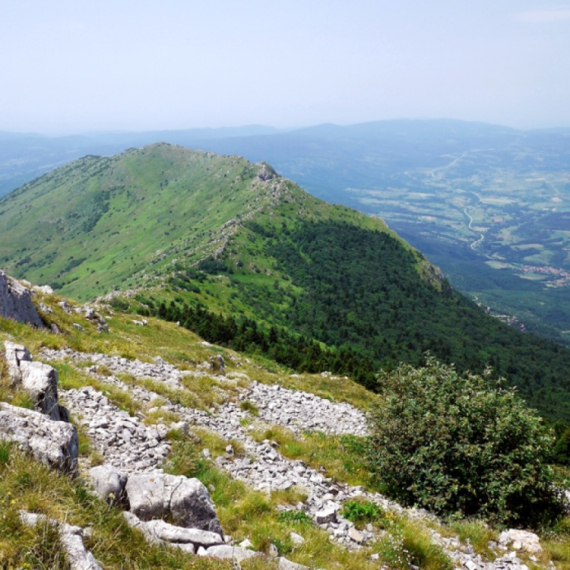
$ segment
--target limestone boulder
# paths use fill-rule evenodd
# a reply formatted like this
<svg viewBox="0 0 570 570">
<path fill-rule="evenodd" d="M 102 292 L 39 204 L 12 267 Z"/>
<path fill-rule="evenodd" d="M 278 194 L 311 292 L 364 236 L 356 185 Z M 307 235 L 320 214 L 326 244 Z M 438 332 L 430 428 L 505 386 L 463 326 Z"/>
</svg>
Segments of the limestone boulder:
<svg viewBox="0 0 570 570">
<path fill-rule="evenodd" d="M 30 289 L 26 287 L 16 280 L 10 277 L 0 269 L 0 316 L 20 322 L 27 323 L 39 328 L 45 328 L 43 323 L 32 301 L 32 294 Z"/>
<path fill-rule="evenodd" d="M 126 490 L 131 512 L 144 521 L 169 517 L 177 526 L 207 530 L 223 536 L 221 527 L 208 492 L 205 486 L 197 479 L 165 474 L 141 474 L 130 474 L 126 486 Z"/>
<path fill-rule="evenodd" d="M 36 411 L 18 407 L 0 401 L 0 440 L 9 441 L 16 444 L 23 450 L 30 453 L 37 459 L 63 472 L 75 473 L 77 468 L 78 446 L 78 439 L 75 426 L 65 422 L 52 420 L 48 416 Z"/>
<path fill-rule="evenodd" d="M 68 411 L 58 405 L 58 375 L 56 370 L 50 366 L 39 362 L 34 362 L 26 347 L 5 340 L 4 344 L 6 360 L 11 381 L 13 386 L 20 386 L 28 392 L 34 401 L 35 409 L 48 416 L 55 421 L 68 421 Z"/>
<path fill-rule="evenodd" d="M 30 395 L 35 403 L 36 409 L 56 421 L 61 421 L 61 416 L 58 401 L 58 375 L 56 370 L 52 367 L 46 364 L 38 362 L 20 361 L 21 385 Z"/>
</svg>

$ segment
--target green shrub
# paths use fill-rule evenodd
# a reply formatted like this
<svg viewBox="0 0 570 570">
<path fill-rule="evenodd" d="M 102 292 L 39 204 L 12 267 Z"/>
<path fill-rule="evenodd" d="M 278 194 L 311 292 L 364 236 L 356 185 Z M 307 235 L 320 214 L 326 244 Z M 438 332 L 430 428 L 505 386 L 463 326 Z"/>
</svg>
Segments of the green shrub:
<svg viewBox="0 0 570 570">
<path fill-rule="evenodd" d="M 347 519 L 354 523 L 357 527 L 361 527 L 368 523 L 373 523 L 383 518 L 384 512 L 381 507 L 369 501 L 362 502 L 358 501 L 349 501 L 344 504 L 341 514 Z"/>
<path fill-rule="evenodd" d="M 390 495 L 409 505 L 417 505 L 440 514 L 478 515 L 505 523 L 538 523 L 561 512 L 562 505 L 551 484 L 552 474 L 545 462 L 551 452 L 552 438 L 545 428 L 540 417 L 523 403 L 511 389 L 502 389 L 502 382 L 489 385 L 488 378 L 468 373 L 459 375 L 452 366 L 446 366 L 429 357 L 424 367 L 416 369 L 402 364 L 396 371 L 380 373 L 379 382 L 385 401 L 372 412 L 373 430 L 368 457 L 375 476 Z"/>
</svg>

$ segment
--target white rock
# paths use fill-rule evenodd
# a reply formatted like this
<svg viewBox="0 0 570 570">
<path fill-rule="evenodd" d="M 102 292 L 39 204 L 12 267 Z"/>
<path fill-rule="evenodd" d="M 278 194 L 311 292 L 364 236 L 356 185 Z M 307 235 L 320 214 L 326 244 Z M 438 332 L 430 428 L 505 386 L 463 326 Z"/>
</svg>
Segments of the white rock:
<svg viewBox="0 0 570 570">
<path fill-rule="evenodd" d="M 0 402 L 0 439 L 14 442 L 23 450 L 30 453 L 37 459 L 55 468 L 65 472 L 75 472 L 77 468 L 78 446 L 78 441 L 76 429 L 73 425 L 65 422 L 51 420 L 48 416 L 36 411 L 21 408 Z"/>
<path fill-rule="evenodd" d="M 61 417 L 58 402 L 58 394 L 57 390 L 58 382 L 58 376 L 57 372 L 53 367 L 39 362 L 21 361 L 20 366 L 22 387 L 30 394 L 35 403 L 37 409 L 55 421 L 60 421 Z"/>
<path fill-rule="evenodd" d="M 96 494 L 105 501 L 120 504 L 126 501 L 125 487 L 127 480 L 127 475 L 121 471 L 107 464 L 103 464 L 95 467 L 89 470 L 89 478 Z"/>
<path fill-rule="evenodd" d="M 223 535 L 221 527 L 206 487 L 197 479 L 158 473 L 156 474 L 133 474 L 129 476 L 126 486 L 131 511 L 144 521 L 153 519 L 157 519 L 170 515 L 176 524 L 188 528 L 197 528 L 214 532 Z"/>
<path fill-rule="evenodd" d="M 5 352 L 5 359 L 8 369 L 9 376 L 13 385 L 17 385 L 21 383 L 21 375 L 20 364 L 24 361 L 31 362 L 32 358 L 29 352 L 25 346 L 16 344 L 9 341 L 4 341 Z"/>
<path fill-rule="evenodd" d="M 362 544 L 364 541 L 364 535 L 356 529 L 354 527 L 350 527 L 352 528 L 349 528 L 348 535 L 350 539 L 358 544 Z"/>
<path fill-rule="evenodd" d="M 291 542 L 294 547 L 298 547 L 302 545 L 305 541 L 304 537 L 294 532 L 290 532 L 290 538 Z"/>
<path fill-rule="evenodd" d="M 522 550 L 534 554 L 541 553 L 542 549 L 539 537 L 534 533 L 527 531 L 514 529 L 510 529 L 502 532 L 499 537 L 499 544 L 504 545 L 512 544 L 512 547 L 516 550 Z"/>
<path fill-rule="evenodd" d="M 260 556 L 260 554 L 251 550 L 229 545 L 217 545 L 208 548 L 203 555 L 223 559 L 233 559 L 239 562 L 255 556 Z"/>
<path fill-rule="evenodd" d="M 278 570 L 310 570 L 309 567 L 293 562 L 283 557 L 278 557 Z"/>
</svg>

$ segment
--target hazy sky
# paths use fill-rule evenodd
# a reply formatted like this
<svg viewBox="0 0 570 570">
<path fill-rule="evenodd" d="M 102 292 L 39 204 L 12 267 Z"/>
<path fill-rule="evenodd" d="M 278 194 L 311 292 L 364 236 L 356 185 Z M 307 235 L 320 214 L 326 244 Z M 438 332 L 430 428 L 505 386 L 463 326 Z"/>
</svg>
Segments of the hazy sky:
<svg viewBox="0 0 570 570">
<path fill-rule="evenodd" d="M 244 0 L 0 0 L 0 130 L 42 132 L 52 134 L 99 130 L 138 130 L 233 126 L 257 123 L 281 127 L 305 126 L 326 122 L 345 124 L 395 118 L 452 118 L 484 121 L 518 127 L 570 126 L 570 3 L 538 0 Z"/>
</svg>

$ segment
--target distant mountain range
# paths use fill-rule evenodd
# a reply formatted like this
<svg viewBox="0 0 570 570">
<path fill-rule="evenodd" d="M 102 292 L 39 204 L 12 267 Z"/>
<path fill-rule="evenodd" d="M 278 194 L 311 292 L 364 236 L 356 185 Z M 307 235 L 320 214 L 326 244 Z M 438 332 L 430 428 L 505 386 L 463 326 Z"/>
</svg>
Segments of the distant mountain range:
<svg viewBox="0 0 570 570">
<path fill-rule="evenodd" d="M 87 154 L 110 156 L 126 149 L 162 141 L 224 154 L 239 155 L 255 162 L 264 161 L 320 198 L 379 216 L 442 269 L 453 285 L 501 319 L 522 330 L 532 331 L 561 343 L 570 345 L 570 241 L 570 128 L 524 131 L 493 125 L 447 120 L 398 120 L 348 126 L 324 125 L 289 131 L 257 126 L 223 129 L 199 129 L 134 133 L 101 133 L 52 138 L 35 135 L 0 133 L 0 196 L 42 174 Z"/>
<path fill-rule="evenodd" d="M 0 266 L 14 276 L 52 285 L 60 293 L 82 300 L 112 293 L 118 306 L 180 322 L 211 341 L 262 354 L 290 366 L 315 372 L 332 368 L 349 373 L 365 385 L 374 386 L 373 371 L 381 367 L 390 368 L 403 361 L 418 365 L 428 351 L 444 362 L 454 362 L 460 370 L 483 371 L 488 364 L 507 377 L 547 417 L 570 420 L 569 380 L 570 350 L 506 326 L 452 289 L 436 268 L 378 219 L 321 201 L 280 175 L 269 165 L 166 144 L 156 144 L 110 157 L 86 156 L 30 182 L 0 200 Z"/>
</svg>

